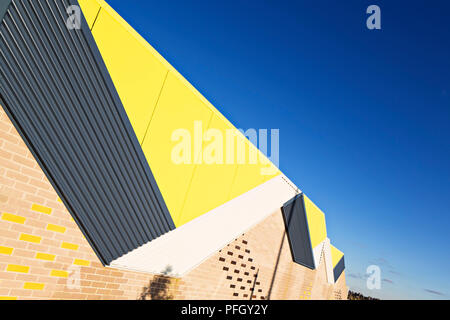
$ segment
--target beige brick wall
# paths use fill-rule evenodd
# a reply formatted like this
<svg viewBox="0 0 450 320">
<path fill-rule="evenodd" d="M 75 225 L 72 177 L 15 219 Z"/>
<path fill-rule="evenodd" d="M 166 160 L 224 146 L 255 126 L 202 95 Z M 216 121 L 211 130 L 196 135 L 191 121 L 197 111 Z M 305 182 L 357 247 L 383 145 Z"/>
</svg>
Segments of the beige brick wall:
<svg viewBox="0 0 450 320">
<path fill-rule="evenodd" d="M 323 262 L 316 271 L 293 263 L 280 210 L 274 213 L 260 224 L 209 258 L 181 279 L 176 279 L 103 267 L 33 157 L 1 107 L 0 110 L 0 299 L 137 299 L 142 298 L 211 299 L 344 299 L 347 295 L 344 273 L 335 285 L 327 285 Z"/>
</svg>

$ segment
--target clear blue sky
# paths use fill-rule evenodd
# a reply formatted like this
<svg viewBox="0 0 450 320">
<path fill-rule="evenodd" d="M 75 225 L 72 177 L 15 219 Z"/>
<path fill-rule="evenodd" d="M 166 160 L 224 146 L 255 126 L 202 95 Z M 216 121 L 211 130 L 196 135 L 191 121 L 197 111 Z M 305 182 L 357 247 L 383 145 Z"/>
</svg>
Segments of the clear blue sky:
<svg viewBox="0 0 450 320">
<path fill-rule="evenodd" d="M 334 244 L 345 252 L 347 281 L 351 289 L 382 298 L 450 299 L 450 232 L 450 1 L 371 1 L 357 0 L 335 1 L 182 0 L 178 1 L 106 0 L 114 8 L 238 128 L 280 128 L 280 169 L 326 212 L 328 233 Z M 382 267 L 382 290 L 366 290 L 364 275 L 370 263 Z M 382 30 L 370 31 L 366 28 L 366 9 L 371 3 L 381 6 Z"/>
</svg>

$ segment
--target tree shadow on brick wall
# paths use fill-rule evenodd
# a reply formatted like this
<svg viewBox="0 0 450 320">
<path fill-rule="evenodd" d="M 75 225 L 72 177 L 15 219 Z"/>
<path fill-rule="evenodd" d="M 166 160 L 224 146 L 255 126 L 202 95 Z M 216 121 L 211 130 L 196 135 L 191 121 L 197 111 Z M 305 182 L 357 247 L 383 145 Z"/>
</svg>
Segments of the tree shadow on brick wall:
<svg viewBox="0 0 450 320">
<path fill-rule="evenodd" d="M 139 299 L 140 300 L 171 300 L 174 298 L 171 292 L 171 286 L 173 278 L 169 276 L 172 270 L 170 266 L 164 270 L 162 275 L 155 275 L 150 281 L 148 286 L 144 287 Z"/>
</svg>

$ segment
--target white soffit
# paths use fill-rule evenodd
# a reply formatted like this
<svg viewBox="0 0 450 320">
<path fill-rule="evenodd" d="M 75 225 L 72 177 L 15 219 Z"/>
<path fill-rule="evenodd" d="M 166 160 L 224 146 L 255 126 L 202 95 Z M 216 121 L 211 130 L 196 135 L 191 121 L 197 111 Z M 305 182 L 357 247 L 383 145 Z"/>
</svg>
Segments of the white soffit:
<svg viewBox="0 0 450 320">
<path fill-rule="evenodd" d="M 268 216 L 281 208 L 283 204 L 301 192 L 292 182 L 282 174 L 266 182 L 199 217 L 130 252 L 111 262 L 110 267 L 158 274 L 167 271 L 170 266 L 172 276 L 182 276 L 264 219 Z"/>
</svg>

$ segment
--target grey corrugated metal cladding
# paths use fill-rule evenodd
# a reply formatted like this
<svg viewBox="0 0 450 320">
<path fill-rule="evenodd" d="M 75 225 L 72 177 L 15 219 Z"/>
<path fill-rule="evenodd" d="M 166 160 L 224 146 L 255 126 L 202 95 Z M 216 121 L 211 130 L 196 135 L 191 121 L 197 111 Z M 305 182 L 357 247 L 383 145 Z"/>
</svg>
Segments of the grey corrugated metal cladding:
<svg viewBox="0 0 450 320">
<path fill-rule="evenodd" d="M 303 194 L 300 194 L 289 201 L 283 206 L 282 211 L 291 250 L 294 262 L 298 263 L 309 268 L 314 269 L 315 267 L 312 247 L 309 232 L 305 208 Z"/>
<path fill-rule="evenodd" d="M 0 28 L 0 93 L 3 107 L 82 231 L 101 260 L 105 264 L 175 228 L 174 224 L 150 169 L 84 17 L 80 29 L 67 28 L 67 7 L 79 4 L 73 0 L 48 0 L 44 1 L 12 0 L 4 16 Z"/>
<path fill-rule="evenodd" d="M 345 269 L 345 265 L 344 256 L 342 256 L 342 257 L 336 265 L 333 270 L 334 276 L 335 283 L 337 281 L 342 273 Z"/>
</svg>

